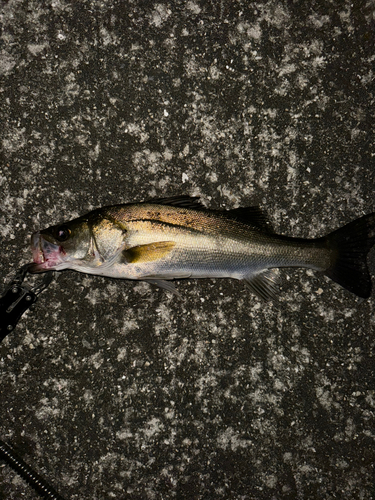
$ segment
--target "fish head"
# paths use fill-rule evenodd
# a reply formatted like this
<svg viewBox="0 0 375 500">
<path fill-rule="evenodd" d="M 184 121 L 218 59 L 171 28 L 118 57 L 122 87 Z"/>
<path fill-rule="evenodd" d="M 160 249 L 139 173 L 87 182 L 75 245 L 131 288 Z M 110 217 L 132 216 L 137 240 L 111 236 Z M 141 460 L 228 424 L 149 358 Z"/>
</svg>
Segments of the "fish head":
<svg viewBox="0 0 375 500">
<path fill-rule="evenodd" d="M 42 230 L 33 233 L 31 237 L 31 247 L 34 263 L 30 268 L 30 272 L 42 272 L 50 270 L 61 270 L 75 267 L 80 262 L 86 258 L 90 244 L 90 229 L 86 221 L 77 219 L 72 221 L 52 226 Z"/>
<path fill-rule="evenodd" d="M 99 211 L 94 211 L 82 217 L 33 233 L 31 237 L 31 246 L 34 264 L 28 269 L 33 273 L 57 270 L 71 269 L 94 274 L 98 267 L 104 268 L 110 267 L 118 255 L 124 248 L 124 236 L 126 232 L 125 228 L 116 221 L 110 220 Z"/>
</svg>

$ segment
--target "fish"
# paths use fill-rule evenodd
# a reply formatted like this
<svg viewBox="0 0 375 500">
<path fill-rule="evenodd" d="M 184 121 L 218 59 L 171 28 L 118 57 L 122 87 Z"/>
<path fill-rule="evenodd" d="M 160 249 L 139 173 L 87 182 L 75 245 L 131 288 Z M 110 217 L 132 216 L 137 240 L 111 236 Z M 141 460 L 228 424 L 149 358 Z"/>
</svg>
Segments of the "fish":
<svg viewBox="0 0 375 500">
<path fill-rule="evenodd" d="M 33 258 L 29 271 L 33 273 L 71 269 L 83 273 L 130 280 L 142 280 L 178 294 L 171 280 L 203 278 L 233 278 L 245 282 L 251 291 L 264 300 L 276 299 L 280 292 L 280 269 L 285 268 L 308 268 L 322 273 L 352 293 L 363 298 L 370 298 L 372 285 L 367 263 L 367 255 L 375 243 L 375 212 L 361 217 L 324 236 L 313 239 L 291 237 L 275 233 L 267 215 L 261 208 L 254 206 L 225 210 L 212 210 L 205 208 L 197 197 L 175 196 L 136 203 L 120 204 L 98 208 L 78 218 L 34 232 L 31 237 L 31 247 Z"/>
</svg>

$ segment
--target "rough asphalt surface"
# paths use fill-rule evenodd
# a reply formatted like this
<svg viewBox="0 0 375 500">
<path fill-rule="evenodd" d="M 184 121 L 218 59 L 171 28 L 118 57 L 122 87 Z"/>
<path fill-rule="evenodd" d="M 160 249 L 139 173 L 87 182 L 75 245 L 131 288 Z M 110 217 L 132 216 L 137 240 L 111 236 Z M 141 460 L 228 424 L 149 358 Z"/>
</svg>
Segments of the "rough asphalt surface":
<svg viewBox="0 0 375 500">
<path fill-rule="evenodd" d="M 0 85 L 1 157 L 0 170 L 0 281 L 2 290 L 20 265 L 30 261 L 29 237 L 32 232 L 104 205 L 182 194 L 200 195 L 207 207 L 228 208 L 258 204 L 267 209 L 277 232 L 302 237 L 317 237 L 375 209 L 374 66 L 375 3 L 368 1 L 178 1 L 11 1 L 1 3 Z M 63 271 L 0 346 L 0 438 L 8 443 L 66 499 L 250 499 L 374 499 L 375 425 L 375 297 L 361 301 L 324 277 L 302 270 L 289 270 L 277 303 L 263 303 L 241 283 L 229 280 L 178 281 L 181 300 L 153 286 Z M 0 499 L 39 498 L 4 462 L 0 462 Z M 375 253 L 369 254 L 369 267 L 375 275 Z"/>
</svg>

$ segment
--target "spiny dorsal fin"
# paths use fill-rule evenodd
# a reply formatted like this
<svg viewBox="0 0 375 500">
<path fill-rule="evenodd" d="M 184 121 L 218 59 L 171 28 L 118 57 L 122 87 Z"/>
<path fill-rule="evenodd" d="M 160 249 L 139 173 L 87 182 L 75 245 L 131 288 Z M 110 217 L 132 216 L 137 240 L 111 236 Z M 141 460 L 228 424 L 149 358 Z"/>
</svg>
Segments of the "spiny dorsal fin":
<svg viewBox="0 0 375 500">
<path fill-rule="evenodd" d="M 265 230 L 270 233 L 273 233 L 273 229 L 267 215 L 261 208 L 255 206 L 253 207 L 242 207 L 230 210 L 223 213 L 230 218 L 251 226 L 255 226 Z"/>
<path fill-rule="evenodd" d="M 198 209 L 205 209 L 200 200 L 199 197 L 191 197 L 187 195 L 180 195 L 182 196 L 177 196 L 164 198 L 160 198 L 149 200 L 150 203 L 157 204 L 161 204 L 171 206 L 178 206 L 183 208 Z"/>
<path fill-rule="evenodd" d="M 160 259 L 169 253 L 174 247 L 176 243 L 172 241 L 165 241 L 161 242 L 156 242 L 149 244 L 136 246 L 123 251 L 122 255 L 125 261 L 130 264 L 139 263 L 149 262 L 154 261 Z"/>
</svg>

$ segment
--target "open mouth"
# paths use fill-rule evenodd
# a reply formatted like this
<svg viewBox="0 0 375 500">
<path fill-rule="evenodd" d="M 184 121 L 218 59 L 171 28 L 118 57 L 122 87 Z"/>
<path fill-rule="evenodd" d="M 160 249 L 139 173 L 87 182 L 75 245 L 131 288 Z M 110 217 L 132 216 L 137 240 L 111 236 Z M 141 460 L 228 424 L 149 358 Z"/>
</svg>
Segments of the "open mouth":
<svg viewBox="0 0 375 500">
<path fill-rule="evenodd" d="M 29 271 L 33 273 L 42 272 L 48 270 L 56 269 L 58 265 L 62 263 L 64 259 L 62 258 L 65 254 L 65 253 L 61 246 L 52 243 L 48 241 L 41 236 L 40 232 L 35 232 L 31 237 L 31 246 L 34 264 L 30 267 Z"/>
<path fill-rule="evenodd" d="M 46 259 L 45 259 L 43 251 L 41 247 L 41 239 L 40 232 L 34 232 L 31 238 L 31 245 L 33 258 L 33 262 L 37 264 L 39 264 L 44 263 Z"/>
</svg>

